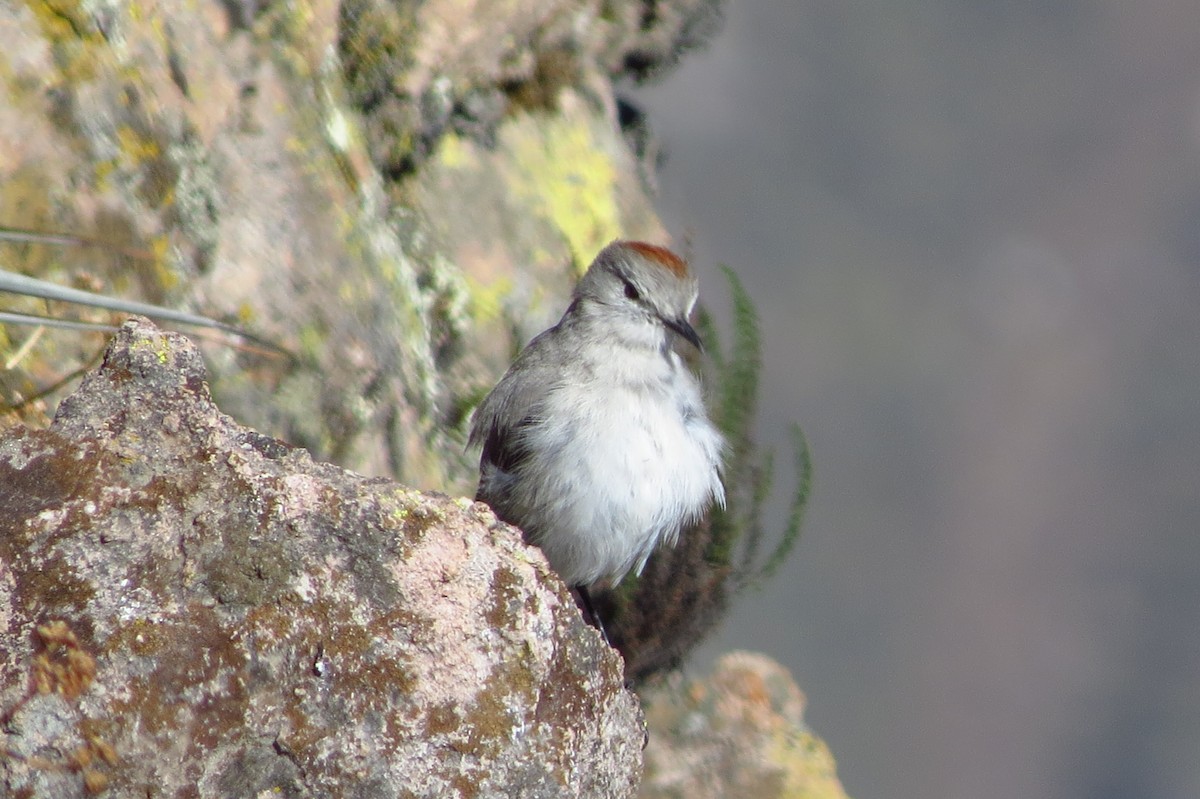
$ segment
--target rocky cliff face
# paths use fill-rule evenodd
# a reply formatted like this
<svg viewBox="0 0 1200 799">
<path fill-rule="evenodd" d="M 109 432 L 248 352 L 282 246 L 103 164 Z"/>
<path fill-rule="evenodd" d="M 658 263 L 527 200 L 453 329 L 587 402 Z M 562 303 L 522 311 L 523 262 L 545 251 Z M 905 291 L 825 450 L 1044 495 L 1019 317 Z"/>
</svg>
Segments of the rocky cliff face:
<svg viewBox="0 0 1200 799">
<path fill-rule="evenodd" d="M 191 344 L 139 321 L 117 336 L 0 327 L 0 401 L 6 405 L 0 467 L 0 795 L 61 797 L 104 792 L 116 796 L 631 796 L 639 776 L 643 736 L 638 707 L 623 685 L 620 659 L 583 626 L 565 590 L 540 557 L 482 507 L 337 468 L 467 495 L 473 490 L 474 464 L 463 452 L 465 413 L 503 371 L 517 347 L 557 316 L 578 271 L 613 237 L 667 241 L 647 189 L 650 155 L 630 143 L 613 81 L 658 70 L 712 26 L 713 0 L 460 2 L 456 0 L 162 0 L 158 2 L 27 0 L 0 4 L 0 225 L 71 235 L 71 245 L 0 241 L 0 267 L 82 288 L 189 309 L 244 326 L 289 348 L 295 359 L 198 339 L 209 371 Z M 791 776 L 800 711 L 763 709 L 744 668 L 705 704 L 672 690 L 647 700 L 683 711 L 652 713 L 650 795 L 708 796 L 749 784 L 805 797 Z M 753 712 L 779 715 L 769 735 L 735 733 L 724 711 L 746 699 Z M 684 772 L 709 761 L 679 754 L 690 746 L 721 760 L 722 775 L 696 779 Z M 63 309 L 14 298 L 13 309 L 62 315 Z M 88 311 L 87 320 L 120 324 L 124 319 Z"/>
<path fill-rule="evenodd" d="M 221 346 L 208 349 L 213 390 L 225 410 L 246 423 L 358 471 L 466 491 L 472 472 L 461 453 L 463 412 L 530 334 L 556 313 L 576 274 L 605 243 L 621 235 L 666 241 L 645 188 L 640 161 L 623 141 L 612 82 L 624 72 L 643 72 L 670 61 L 714 18 L 714 0 L 613 3 L 590 0 L 491 2 L 360 0 L 167 0 L 157 3 L 32 0 L 0 5 L 0 225 L 78 236 L 83 248 L 0 242 L 0 268 L 152 302 L 189 306 L 281 342 L 302 356 L 289 364 Z M 19 404 L 92 360 L 104 346 L 101 337 L 47 334 L 0 386 L 0 401 Z M 32 422 L 52 413 L 61 392 L 21 409 Z M 23 340 L 0 340 L 0 353 L 12 357 Z"/>
<path fill-rule="evenodd" d="M 629 797 L 639 781 L 644 729 L 636 698 L 623 688 L 621 661 L 586 625 L 540 555 L 482 506 L 351 474 L 234 423 L 212 404 L 198 352 L 185 338 L 134 320 L 123 326 L 98 368 L 62 406 L 49 430 L 11 429 L 0 445 L 0 710 L 4 720 L 0 796 L 71 797 L 110 789 L 114 796 Z"/>
</svg>

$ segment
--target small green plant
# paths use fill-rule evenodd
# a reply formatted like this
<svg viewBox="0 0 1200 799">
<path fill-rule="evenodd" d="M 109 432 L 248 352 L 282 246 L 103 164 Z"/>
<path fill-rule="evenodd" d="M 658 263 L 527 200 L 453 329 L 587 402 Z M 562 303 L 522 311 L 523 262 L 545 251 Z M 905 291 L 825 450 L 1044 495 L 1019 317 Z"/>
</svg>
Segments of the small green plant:
<svg viewBox="0 0 1200 799">
<path fill-rule="evenodd" d="M 596 593 L 596 603 L 611 640 L 625 658 L 627 680 L 636 685 L 661 672 L 677 667 L 716 625 L 738 592 L 760 585 L 776 573 L 798 541 L 811 486 L 812 464 L 808 443 L 798 425 L 792 428 L 796 475 L 785 528 L 771 541 L 763 522 L 763 507 L 772 489 L 773 452 L 759 448 L 753 437 L 761 367 L 761 338 L 755 306 L 733 270 L 722 267 L 733 296 L 733 338 L 727 352 L 721 346 L 712 317 L 702 310 L 696 325 L 706 345 L 706 374 L 715 390 L 710 401 L 712 416 L 729 443 L 725 466 L 726 508 L 715 508 L 705 520 L 682 533 L 676 548 L 662 548 L 652 557 L 641 577 L 629 577 L 616 589 Z"/>
</svg>

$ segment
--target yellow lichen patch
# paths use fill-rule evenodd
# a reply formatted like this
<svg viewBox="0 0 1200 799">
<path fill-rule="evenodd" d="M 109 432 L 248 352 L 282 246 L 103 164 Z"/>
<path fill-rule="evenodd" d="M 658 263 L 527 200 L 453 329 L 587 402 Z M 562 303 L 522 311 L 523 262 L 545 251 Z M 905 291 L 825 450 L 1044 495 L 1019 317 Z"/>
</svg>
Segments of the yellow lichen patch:
<svg viewBox="0 0 1200 799">
<path fill-rule="evenodd" d="M 315 3 L 299 0 L 295 2 L 270 4 L 258 17 L 253 27 L 256 36 L 265 41 L 269 40 L 274 43 L 273 51 L 278 65 L 286 67 L 294 76 L 303 79 L 310 79 L 319 71 L 326 49 L 329 45 L 329 22 L 333 14 L 330 3 L 320 0 Z"/>
<path fill-rule="evenodd" d="M 63 79 L 70 83 L 78 83 L 92 79 L 96 75 L 98 67 L 105 61 L 104 40 L 86 6 L 76 0 L 41 0 L 27 4 L 34 14 L 45 39 L 52 45 L 56 63 Z"/>
<path fill-rule="evenodd" d="M 33 160 L 26 160 L 10 172 L 3 173 L 3 189 L 0 193 L 0 219 L 6 227 L 30 231 L 53 231 L 57 221 L 48 188 L 55 180 L 40 162 Z M 22 273 L 40 276 L 51 274 L 62 267 L 64 259 L 63 248 L 53 243 L 34 240 L 30 241 L 0 241 L 0 255 L 4 260 L 3 267 L 10 269 L 18 267 Z M 40 311 L 41 300 L 36 305 Z"/>
<path fill-rule="evenodd" d="M 150 263 L 152 267 L 148 272 L 156 285 L 167 291 L 176 288 L 180 281 L 179 274 L 170 267 L 170 239 L 165 235 L 158 235 L 150 241 L 149 251 L 152 256 Z M 164 205 L 173 203 L 173 198 L 169 196 L 164 199 Z"/>
<path fill-rule="evenodd" d="M 131 127 L 127 125 L 121 125 L 116 132 L 117 138 L 120 150 L 124 156 L 137 163 L 153 160 L 160 156 L 161 150 L 159 143 L 148 137 L 141 135 Z"/>
<path fill-rule="evenodd" d="M 585 119 L 572 119 L 569 114 L 562 117 L 528 116 L 518 120 L 504 132 L 514 156 L 513 190 L 532 210 L 552 223 L 563 234 L 578 270 L 583 270 L 596 252 L 612 239 L 620 237 L 620 217 L 616 193 L 617 170 L 609 154 L 600 144 Z"/>
<path fill-rule="evenodd" d="M 514 282 L 510 277 L 502 277 L 489 283 L 485 283 L 468 274 L 464 278 L 468 288 L 468 312 L 471 318 L 478 324 L 483 324 L 500 318 L 502 313 L 504 299 L 512 293 Z"/>
<path fill-rule="evenodd" d="M 436 159 L 447 169 L 476 169 L 479 165 L 479 160 L 472 144 L 451 132 L 445 136 L 439 143 Z"/>
<path fill-rule="evenodd" d="M 162 334 L 152 337 L 142 337 L 132 340 L 130 347 L 131 350 L 143 349 L 151 351 L 155 356 L 160 364 L 166 365 L 171 347 L 170 342 Z"/>
<path fill-rule="evenodd" d="M 783 787 L 779 795 L 799 797 L 806 799 L 844 799 L 845 793 L 836 773 L 836 763 L 831 752 L 823 741 L 807 731 L 796 735 L 788 735 L 781 732 L 775 735 L 765 752 L 766 759 L 781 769 L 783 778 Z"/>
</svg>

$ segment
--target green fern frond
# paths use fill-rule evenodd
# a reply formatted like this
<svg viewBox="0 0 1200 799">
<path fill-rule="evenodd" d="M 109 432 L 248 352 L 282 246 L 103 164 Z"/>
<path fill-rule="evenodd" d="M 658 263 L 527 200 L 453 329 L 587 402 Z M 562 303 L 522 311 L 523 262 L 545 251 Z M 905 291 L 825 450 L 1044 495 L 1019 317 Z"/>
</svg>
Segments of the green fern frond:
<svg viewBox="0 0 1200 799">
<path fill-rule="evenodd" d="M 753 482 L 745 511 L 747 518 L 742 527 L 742 554 L 737 572 L 739 576 L 751 574 L 757 560 L 764 531 L 762 520 L 762 509 L 770 493 L 773 482 L 773 451 L 767 450 L 762 453 L 760 463 L 756 465 Z M 745 581 L 740 579 L 739 588 Z"/>
<path fill-rule="evenodd" d="M 755 577 L 752 584 L 759 585 L 773 576 L 786 560 L 799 538 L 811 490 L 813 471 L 811 452 L 807 439 L 799 425 L 792 425 L 793 447 L 795 451 L 796 485 L 791 502 L 786 526 L 775 548 Z"/>
<path fill-rule="evenodd" d="M 811 485 L 812 473 L 811 455 L 806 439 L 798 426 L 793 428 L 797 484 L 792 496 L 787 523 L 778 540 L 761 566 L 757 565 L 764 541 L 763 509 L 772 489 L 774 466 L 773 451 L 759 449 L 753 440 L 753 425 L 758 403 L 759 379 L 762 363 L 759 319 L 752 300 L 733 269 L 722 265 L 721 270 L 729 283 L 733 307 L 733 340 L 728 352 L 721 347 L 712 319 L 704 313 L 699 321 L 709 346 L 706 351 L 717 391 L 713 405 L 714 419 L 730 444 L 726 463 L 727 507 L 713 511 L 711 522 L 711 539 L 705 557 L 713 566 L 732 566 L 736 556 L 737 566 L 730 571 L 735 590 L 761 583 L 773 575 L 783 564 L 798 540 Z"/>
<path fill-rule="evenodd" d="M 751 430 L 757 407 L 759 375 L 761 371 L 761 341 L 758 316 L 752 300 L 734 271 L 726 266 L 721 266 L 722 271 L 729 283 L 733 308 L 733 325 L 734 333 L 730 356 L 725 360 L 719 385 L 719 397 L 716 409 L 716 422 L 726 435 L 731 446 L 730 469 L 744 465 L 752 453 Z"/>
</svg>

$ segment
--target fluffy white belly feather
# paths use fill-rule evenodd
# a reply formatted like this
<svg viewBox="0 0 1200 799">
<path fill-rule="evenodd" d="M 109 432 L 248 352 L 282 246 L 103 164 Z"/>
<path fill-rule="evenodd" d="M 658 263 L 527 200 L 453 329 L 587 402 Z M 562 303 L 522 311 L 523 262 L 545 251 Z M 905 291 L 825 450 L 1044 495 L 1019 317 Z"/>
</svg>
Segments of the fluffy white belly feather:
<svg viewBox="0 0 1200 799">
<path fill-rule="evenodd" d="M 620 379 L 630 372 L 609 367 L 596 376 L 597 385 L 586 391 L 553 391 L 547 399 L 544 420 L 528 429 L 530 448 L 543 454 L 538 468 L 546 478 L 541 481 L 522 481 L 531 492 L 521 504 L 543 509 L 536 525 L 526 531 L 569 585 L 590 584 L 603 580 L 616 584 L 630 569 L 640 573 L 649 555 L 661 543 L 673 544 L 681 527 L 697 520 L 714 500 L 723 504 L 724 496 L 719 472 L 722 438 L 704 415 L 698 386 L 674 353 L 669 361 L 657 354 L 661 380 L 632 384 Z M 670 393 L 666 378 L 673 373 L 675 389 Z M 644 376 L 648 364 L 637 365 Z"/>
</svg>

